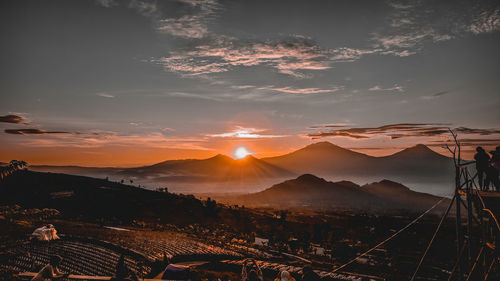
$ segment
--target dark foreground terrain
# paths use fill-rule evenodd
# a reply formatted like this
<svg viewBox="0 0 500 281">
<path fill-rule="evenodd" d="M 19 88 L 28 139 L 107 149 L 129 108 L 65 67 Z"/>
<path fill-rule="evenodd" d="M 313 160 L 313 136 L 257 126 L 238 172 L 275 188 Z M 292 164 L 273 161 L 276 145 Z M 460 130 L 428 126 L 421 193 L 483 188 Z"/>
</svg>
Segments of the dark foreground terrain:
<svg viewBox="0 0 500 281">
<path fill-rule="evenodd" d="M 148 190 L 100 179 L 59 174 L 18 171 L 0 183 L 0 204 L 2 209 L 0 216 L 0 261 L 3 279 L 14 278 L 17 272 L 38 270 L 46 262 L 48 254 L 59 253 L 65 260 L 63 269 L 80 274 L 109 276 L 120 254 L 126 255 L 126 262 L 133 271 L 148 277 L 155 277 L 168 262 L 187 262 L 195 265 L 200 278 L 210 280 L 238 280 L 242 259 L 252 257 L 263 267 L 266 280 L 272 280 L 280 270 L 287 269 L 299 279 L 302 266 L 309 263 L 326 280 L 363 280 L 363 276 L 392 280 L 409 280 L 439 220 L 437 215 L 428 215 L 384 245 L 333 275 L 333 270 L 396 232 L 419 215 L 415 211 L 389 215 L 300 209 L 278 210 L 271 208 L 250 209 L 239 206 L 226 206 L 211 200 L 200 200 L 195 197 Z M 419 280 L 445 280 L 453 266 L 456 254 L 454 221 L 447 219 L 419 273 Z M 35 228 L 48 223 L 54 224 L 62 238 L 57 242 L 45 244 L 35 243 L 27 238 Z M 258 238 L 266 239 L 267 243 L 257 245 Z"/>
</svg>

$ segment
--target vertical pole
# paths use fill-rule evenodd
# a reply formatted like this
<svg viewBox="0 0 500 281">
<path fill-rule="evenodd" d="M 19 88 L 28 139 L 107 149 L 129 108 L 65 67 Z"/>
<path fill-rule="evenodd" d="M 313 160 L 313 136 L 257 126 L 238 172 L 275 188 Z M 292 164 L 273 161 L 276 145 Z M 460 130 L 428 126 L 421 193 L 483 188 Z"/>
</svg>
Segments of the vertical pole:
<svg viewBox="0 0 500 281">
<path fill-rule="evenodd" d="M 473 246 L 472 231 L 472 210 L 471 197 L 472 179 L 469 179 L 469 174 L 467 168 L 465 168 L 465 174 L 466 178 L 465 179 L 467 188 L 466 192 L 467 208 L 467 223 L 468 245 L 468 263 L 466 264 L 470 264 L 472 258 L 472 254 L 471 253 L 473 250 L 474 244 Z"/>
<path fill-rule="evenodd" d="M 455 180 L 455 188 L 456 210 L 456 225 L 457 247 L 457 272 L 458 280 L 462 280 L 462 267 L 460 259 L 461 259 L 460 254 L 461 249 L 463 244 L 461 224 L 460 200 L 461 200 L 459 192 L 460 186 L 460 168 L 457 164 L 455 170 L 456 173 Z"/>
<path fill-rule="evenodd" d="M 480 224 L 481 238 L 480 246 L 483 247 L 485 247 L 486 242 L 486 238 L 485 221 L 483 217 L 482 211 L 478 211 L 478 215 Z M 481 266 L 482 275 L 480 276 L 484 276 L 486 273 L 487 268 L 486 270 L 487 262 L 486 263 L 487 250 L 483 256 Z M 477 209 L 481 210 L 480 208 Z M 488 249 L 486 248 L 485 248 L 486 250 Z"/>
</svg>

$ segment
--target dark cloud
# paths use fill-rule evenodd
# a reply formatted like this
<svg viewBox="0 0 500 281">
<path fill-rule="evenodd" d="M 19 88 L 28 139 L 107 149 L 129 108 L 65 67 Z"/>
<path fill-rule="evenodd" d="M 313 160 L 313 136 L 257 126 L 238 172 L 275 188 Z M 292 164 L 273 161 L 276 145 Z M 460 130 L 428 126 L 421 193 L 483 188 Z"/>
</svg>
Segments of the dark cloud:
<svg viewBox="0 0 500 281">
<path fill-rule="evenodd" d="M 321 125 L 314 125 L 309 127 L 309 129 L 314 129 L 331 128 L 344 128 L 350 126 L 349 124 L 323 124 Z"/>
<path fill-rule="evenodd" d="M 354 128 L 327 130 L 329 131 L 321 131 L 308 134 L 309 137 L 316 139 L 324 137 L 332 137 L 339 136 L 357 139 L 367 138 L 381 135 L 388 136 L 392 139 L 395 139 L 409 137 L 434 137 L 449 134 L 450 127 L 447 126 L 450 124 L 432 123 L 401 123 L 397 124 L 391 124 L 378 127 Z M 485 136 L 490 135 L 500 134 L 500 130 L 494 129 L 479 129 L 463 127 L 459 127 L 454 129 L 455 132 L 464 134 Z M 312 128 L 330 128 L 327 126 L 313 126 Z"/>
<path fill-rule="evenodd" d="M 460 139 L 460 143 L 463 148 L 463 146 L 470 147 L 480 146 L 489 147 L 495 147 L 499 145 L 500 145 L 500 138 L 487 139 L 473 138 L 467 138 L 463 139 Z M 438 147 L 442 147 L 446 145 L 453 146 L 454 142 L 450 140 L 435 140 L 426 145 L 431 146 Z"/>
<path fill-rule="evenodd" d="M 11 123 L 25 123 L 26 121 L 26 119 L 24 117 L 16 115 L 8 114 L 10 115 L 0 116 L 0 122 Z"/>
<path fill-rule="evenodd" d="M 4 132 L 8 134 L 25 135 L 35 135 L 54 134 L 69 134 L 69 132 L 59 131 L 47 131 L 39 129 L 29 128 L 31 129 L 5 129 Z"/>
<path fill-rule="evenodd" d="M 485 135 L 500 134 L 500 130 L 494 129 L 478 129 L 463 127 L 459 127 L 455 129 L 455 130 L 460 133 L 473 134 L 481 135 Z"/>
<path fill-rule="evenodd" d="M 433 97 L 437 97 L 445 95 L 449 93 L 451 91 L 443 91 L 439 92 L 432 94 Z"/>
</svg>

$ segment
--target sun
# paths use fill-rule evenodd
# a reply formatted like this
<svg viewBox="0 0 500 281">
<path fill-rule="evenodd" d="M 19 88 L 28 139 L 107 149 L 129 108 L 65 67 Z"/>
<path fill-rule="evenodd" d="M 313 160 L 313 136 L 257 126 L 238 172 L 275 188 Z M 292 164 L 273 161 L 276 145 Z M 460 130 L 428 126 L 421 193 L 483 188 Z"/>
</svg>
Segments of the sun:
<svg viewBox="0 0 500 281">
<path fill-rule="evenodd" d="M 234 150 L 233 155 L 235 159 L 242 159 L 246 157 L 247 156 L 252 154 L 247 148 L 243 146 L 239 146 Z"/>
</svg>

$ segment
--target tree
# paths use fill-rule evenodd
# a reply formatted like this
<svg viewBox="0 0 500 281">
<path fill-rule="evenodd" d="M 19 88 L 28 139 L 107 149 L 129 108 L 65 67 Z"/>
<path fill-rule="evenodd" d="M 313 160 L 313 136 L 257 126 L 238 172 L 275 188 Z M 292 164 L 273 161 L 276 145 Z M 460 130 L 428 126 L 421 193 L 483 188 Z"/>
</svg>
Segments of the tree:
<svg viewBox="0 0 500 281">
<path fill-rule="evenodd" d="M 7 165 L 4 167 L 0 167 L 0 179 L 2 179 L 15 172 L 19 170 L 24 169 L 28 166 L 27 162 L 20 160 L 22 161 L 15 160 L 11 160 L 8 165 Z"/>
</svg>

